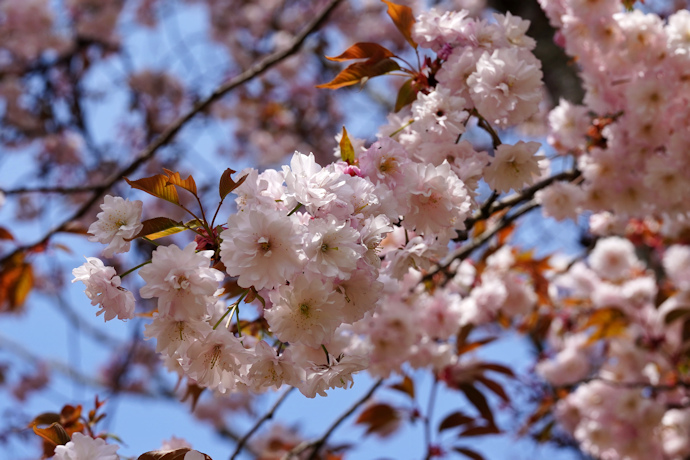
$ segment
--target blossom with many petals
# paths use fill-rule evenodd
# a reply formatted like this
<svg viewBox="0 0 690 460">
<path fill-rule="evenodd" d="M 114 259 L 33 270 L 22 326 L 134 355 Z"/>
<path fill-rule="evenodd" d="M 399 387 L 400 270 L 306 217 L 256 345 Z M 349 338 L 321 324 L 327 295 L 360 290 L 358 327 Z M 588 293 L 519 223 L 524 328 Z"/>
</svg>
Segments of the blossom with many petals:
<svg viewBox="0 0 690 460">
<path fill-rule="evenodd" d="M 121 280 L 113 267 L 105 266 L 99 258 L 89 257 L 82 266 L 75 268 L 72 272 L 75 277 L 71 282 L 82 281 L 86 286 L 85 292 L 93 305 L 100 304 L 101 308 L 96 315 L 104 314 L 105 322 L 117 317 L 122 320 L 129 319 L 134 317 L 135 301 L 133 294 L 120 286 Z"/>
<path fill-rule="evenodd" d="M 112 257 L 114 253 L 118 253 L 127 252 L 130 248 L 130 241 L 126 241 L 136 236 L 139 231 L 143 228 L 141 221 L 142 207 L 143 203 L 139 200 L 132 202 L 121 197 L 106 195 L 101 206 L 102 212 L 97 214 L 98 220 L 89 227 L 88 231 L 92 236 L 88 237 L 89 241 L 98 242 L 109 245 L 102 253 L 107 257 Z"/>
</svg>

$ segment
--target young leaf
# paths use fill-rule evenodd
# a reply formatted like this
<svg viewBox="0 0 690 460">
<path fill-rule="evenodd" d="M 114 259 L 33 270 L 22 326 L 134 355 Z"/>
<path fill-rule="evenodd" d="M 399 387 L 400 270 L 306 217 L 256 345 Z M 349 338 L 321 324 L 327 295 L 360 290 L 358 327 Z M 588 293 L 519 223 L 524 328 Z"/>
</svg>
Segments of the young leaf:
<svg viewBox="0 0 690 460">
<path fill-rule="evenodd" d="M 31 264 L 24 261 L 24 253 L 18 253 L 9 260 L 0 272 L 0 310 L 4 311 L 17 312 L 24 302 L 33 285 L 33 272 Z"/>
<path fill-rule="evenodd" d="M 464 393 L 467 398 L 477 409 L 480 413 L 491 425 L 495 425 L 493 414 L 484 395 L 472 385 L 467 383 L 459 384 L 459 389 Z"/>
<path fill-rule="evenodd" d="M 410 104 L 416 100 L 417 96 L 417 91 L 413 88 L 413 79 L 409 79 L 403 83 L 398 92 L 394 110 L 396 113 L 406 106 Z"/>
<path fill-rule="evenodd" d="M 229 168 L 223 172 L 219 184 L 219 191 L 220 199 L 223 200 L 227 195 L 238 187 L 247 179 L 247 174 L 241 178 L 236 182 L 231 178 L 231 175 L 237 172 Z"/>
<path fill-rule="evenodd" d="M 342 136 L 339 144 L 341 153 L 341 159 L 350 165 L 354 164 L 355 160 L 355 154 L 354 149 L 350 140 L 347 132 L 345 126 L 343 126 Z"/>
<path fill-rule="evenodd" d="M 677 320 L 690 314 L 690 309 L 686 308 L 680 308 L 669 311 L 664 318 L 665 324 L 669 324 Z"/>
<path fill-rule="evenodd" d="M 197 188 L 194 179 L 190 174 L 186 179 L 183 180 L 178 172 L 174 172 L 170 170 L 163 168 L 165 173 L 168 175 L 168 180 L 167 184 L 172 185 L 179 186 L 197 196 Z"/>
<path fill-rule="evenodd" d="M 453 447 L 453 450 L 473 460 L 484 460 L 484 457 L 482 455 L 475 451 L 464 447 L 456 446 L 457 447 Z"/>
<path fill-rule="evenodd" d="M 155 239 L 166 235 L 154 236 L 157 234 L 178 227 L 182 227 L 180 231 L 182 231 L 186 229 L 181 222 L 178 222 L 166 217 L 155 217 L 157 218 L 148 219 L 141 222 L 143 226 L 142 230 L 130 239 L 127 240 L 130 241 L 140 237 L 147 237 L 150 239 Z M 168 234 L 178 233 L 176 232 L 172 232 Z"/>
<path fill-rule="evenodd" d="M 501 385 L 497 382 L 486 377 L 482 375 L 476 377 L 477 381 L 481 383 L 487 388 L 507 403 L 510 403 L 510 399 L 509 397 Z"/>
<path fill-rule="evenodd" d="M 400 416 L 397 410 L 388 404 L 381 403 L 370 406 L 363 411 L 358 418 L 355 423 L 367 426 L 366 434 L 370 434 L 375 433 L 382 437 L 392 434 L 397 426 Z"/>
<path fill-rule="evenodd" d="M 185 447 L 172 450 L 162 450 L 150 451 L 139 456 L 137 460 L 184 460 L 188 452 L 195 452 L 201 455 L 203 459 L 208 460 L 212 460 L 212 458 L 206 454 Z M 195 458 L 199 458 L 198 454 L 197 456 L 192 457 Z"/>
<path fill-rule="evenodd" d="M 440 424 L 438 430 L 440 432 L 449 429 L 457 427 L 474 421 L 474 418 L 473 418 L 462 413 L 462 412 L 457 411 L 450 414 L 443 419 Z"/>
<path fill-rule="evenodd" d="M 514 372 L 509 368 L 505 366 L 499 364 L 493 363 L 482 363 L 477 366 L 482 369 L 489 370 L 503 374 L 514 378 L 515 376 Z"/>
<path fill-rule="evenodd" d="M 415 395 L 415 390 L 413 381 L 409 376 L 405 375 L 402 381 L 398 383 L 391 385 L 390 388 L 397 390 L 406 394 L 414 401 Z"/>
<path fill-rule="evenodd" d="M 49 425 L 60 421 L 60 414 L 52 412 L 48 412 L 40 414 L 33 419 L 28 426 L 31 427 L 39 425 Z"/>
<path fill-rule="evenodd" d="M 58 445 L 65 445 L 70 441 L 70 437 L 65 430 L 63 426 L 56 422 L 53 422 L 49 427 L 45 428 L 40 428 L 34 425 L 33 430 L 37 435 L 51 443 Z"/>
<path fill-rule="evenodd" d="M 395 56 L 393 52 L 382 46 L 375 43 L 364 42 L 360 42 L 354 44 L 339 56 L 331 57 L 326 56 L 326 58 L 332 61 L 341 62 L 354 59 L 369 59 L 380 60 L 386 58 Z"/>
<path fill-rule="evenodd" d="M 403 5 L 399 5 L 387 0 L 382 0 L 388 7 L 387 13 L 391 18 L 398 29 L 410 45 L 415 49 L 417 49 L 417 44 L 413 39 L 411 34 L 413 25 L 416 22 L 411 8 Z"/>
<path fill-rule="evenodd" d="M 389 58 L 385 58 L 374 62 L 370 60 L 364 62 L 360 62 L 352 64 L 342 71 L 330 82 L 325 84 L 317 85 L 317 88 L 335 89 L 356 84 L 360 82 L 365 83 L 368 79 L 401 69 L 396 62 Z"/>
<path fill-rule="evenodd" d="M 500 431 L 493 423 L 488 426 L 479 426 L 471 427 L 460 433 L 458 436 L 459 437 L 480 436 L 494 434 L 499 434 Z"/>
<path fill-rule="evenodd" d="M 5 228 L 4 227 L 0 227 L 0 240 L 14 240 L 14 238 L 12 234 Z"/>
<path fill-rule="evenodd" d="M 168 183 L 168 176 L 161 174 L 132 181 L 125 177 L 125 181 L 133 188 L 141 190 L 154 196 L 165 200 L 177 205 L 180 204 L 176 188 Z"/>
</svg>

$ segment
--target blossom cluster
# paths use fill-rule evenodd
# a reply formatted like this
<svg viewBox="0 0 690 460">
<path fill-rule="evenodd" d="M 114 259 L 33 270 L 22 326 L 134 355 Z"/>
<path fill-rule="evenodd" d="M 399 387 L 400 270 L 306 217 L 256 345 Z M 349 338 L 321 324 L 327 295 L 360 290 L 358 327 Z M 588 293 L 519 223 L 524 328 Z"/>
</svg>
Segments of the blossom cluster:
<svg viewBox="0 0 690 460">
<path fill-rule="evenodd" d="M 586 261 L 573 264 L 565 273 L 556 277 L 551 287 L 551 293 L 558 310 L 549 332 L 549 357 L 537 364 L 537 372 L 554 386 L 574 390 L 557 403 L 555 414 L 562 427 L 578 441 L 585 452 L 598 458 L 617 459 L 669 458 L 678 459 L 690 456 L 687 434 L 690 429 L 690 411 L 686 408 L 688 397 L 687 391 L 673 385 L 679 377 L 679 365 L 683 359 L 682 322 L 669 322 L 668 315 L 687 304 L 689 292 L 687 263 L 690 259 L 690 250 L 687 246 L 671 245 L 663 256 L 664 275 L 671 285 L 663 285 L 636 255 L 634 244 L 618 236 L 599 240 Z M 602 347 L 601 339 L 606 339 L 606 345 Z"/>
<path fill-rule="evenodd" d="M 421 15 L 414 30 L 415 39 L 438 54 L 438 84 L 418 93 L 417 100 L 402 114 L 390 117 L 373 144 L 358 150 L 354 164 L 337 161 L 322 168 L 312 156 L 297 152 L 282 170 L 244 170 L 244 182 L 235 189 L 237 212 L 229 216 L 216 248 L 198 244 L 159 246 L 139 273 L 145 283 L 139 296 L 157 300 L 157 310 L 144 335 L 155 339 L 168 367 L 202 385 L 225 393 L 241 386 L 257 391 L 286 384 L 296 386 L 307 396 L 324 395 L 324 389 L 350 384 L 352 373 L 367 368 L 377 376 L 399 371 L 404 362 L 439 370 L 454 363 L 450 342 L 462 325 L 493 316 L 470 297 L 463 302 L 461 292 L 455 287 L 426 292 L 420 282 L 423 271 L 439 260 L 476 205 L 475 199 L 481 177 L 500 193 L 529 184 L 540 174 L 537 142 L 498 145 L 493 158 L 459 139 L 471 114 L 503 128 L 524 121 L 537 110 L 542 87 L 540 65 L 530 50 L 535 44 L 524 35 L 528 23 L 512 16 L 495 15 L 493 22 L 472 19 L 464 12 L 441 14 L 435 11 Z M 140 230 L 141 204 L 107 196 L 98 221 L 91 226 L 92 240 L 109 244 L 105 256 L 129 250 L 129 242 Z M 73 273 L 87 285 L 87 294 L 106 311 L 106 319 L 133 317 L 132 294 L 122 289 L 113 269 L 91 259 Z M 246 293 L 262 299 L 261 313 L 276 344 L 242 333 L 238 322 L 234 333 L 229 327 L 242 299 L 227 307 L 219 287 L 225 276 L 221 267 Z M 520 280 L 501 275 L 485 284 L 503 286 L 491 307 L 527 311 L 534 302 Z M 414 122 L 403 123 L 406 113 Z"/>
</svg>

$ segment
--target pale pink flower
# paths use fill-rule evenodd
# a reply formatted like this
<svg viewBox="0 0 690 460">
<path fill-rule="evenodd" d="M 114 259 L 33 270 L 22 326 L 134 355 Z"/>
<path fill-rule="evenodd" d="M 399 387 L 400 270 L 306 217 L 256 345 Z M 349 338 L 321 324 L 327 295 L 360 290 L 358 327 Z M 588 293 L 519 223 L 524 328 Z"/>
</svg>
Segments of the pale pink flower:
<svg viewBox="0 0 690 460">
<path fill-rule="evenodd" d="M 568 182 L 558 181 L 547 187 L 538 191 L 535 195 L 536 202 L 541 205 L 544 216 L 553 218 L 559 221 L 569 218 L 576 220 L 584 197 L 584 193 L 580 187 L 572 183 Z"/>
<path fill-rule="evenodd" d="M 306 254 L 309 259 L 305 269 L 330 278 L 336 277 L 343 280 L 349 278 L 351 272 L 357 267 L 357 263 L 367 248 L 359 242 L 360 234 L 346 222 L 340 222 L 332 215 L 325 219 L 316 219 L 311 222 L 308 229 L 309 233 L 307 244 Z"/>
<path fill-rule="evenodd" d="M 479 113 L 491 123 L 504 127 L 520 123 L 536 113 L 543 96 L 542 91 L 543 84 L 542 80 L 541 63 L 530 52 L 517 48 L 493 50 L 493 53 L 485 52 L 477 62 L 475 72 L 468 78 L 467 82 L 470 87 L 470 95 Z"/>
<path fill-rule="evenodd" d="M 363 356 L 352 355 L 342 356 L 336 359 L 333 355 L 329 356 L 330 365 L 315 366 L 307 371 L 306 383 L 298 385 L 298 389 L 308 398 L 313 398 L 318 394 L 321 396 L 327 396 L 325 390 L 333 388 L 350 388 L 354 385 L 352 374 L 368 368 L 368 359 Z"/>
<path fill-rule="evenodd" d="M 209 266 L 213 251 L 195 251 L 196 243 L 192 242 L 182 249 L 175 245 L 165 246 L 160 246 L 152 253 L 152 263 L 141 268 L 139 273 L 146 283 L 140 290 L 140 295 L 144 298 L 158 297 L 158 310 L 161 315 L 167 315 L 180 320 L 191 318 L 199 319 L 208 313 L 209 306 L 224 276 L 221 272 Z"/>
<path fill-rule="evenodd" d="M 107 194 L 104 198 L 104 202 L 101 206 L 102 212 L 97 214 L 98 220 L 89 227 L 88 231 L 92 236 L 88 237 L 89 241 L 100 242 L 109 246 L 103 251 L 104 257 L 112 257 L 114 253 L 120 253 L 129 251 L 131 242 L 126 240 L 135 237 L 142 228 L 141 219 L 142 209 L 143 203 L 139 200 L 131 202 L 118 196 L 114 197 Z"/>
<path fill-rule="evenodd" d="M 194 342 L 187 351 L 188 362 L 185 368 L 186 374 L 202 386 L 217 390 L 224 393 L 235 388 L 242 365 L 248 362 L 250 355 L 238 338 L 225 329 L 220 328 L 211 332 L 205 339 Z"/>
<path fill-rule="evenodd" d="M 264 341 L 258 341 L 254 350 L 254 354 L 250 359 L 250 367 L 247 376 L 247 385 L 255 391 L 261 391 L 272 387 L 276 388 L 280 388 L 283 383 L 290 385 L 297 385 L 301 382 L 300 374 L 300 370 L 291 359 L 291 348 L 286 349 L 280 356 L 276 356 L 276 351 Z"/>
<path fill-rule="evenodd" d="M 495 190 L 501 192 L 507 192 L 511 189 L 518 191 L 525 185 L 531 185 L 540 174 L 539 161 L 544 157 L 541 155 L 535 155 L 541 145 L 536 142 L 527 142 L 519 141 L 516 145 L 503 144 L 497 147 L 490 165 L 485 168 L 484 177 L 489 186 Z"/>
<path fill-rule="evenodd" d="M 221 233 L 222 240 L 220 253 L 221 259 L 225 265 L 227 273 L 232 276 L 239 276 L 238 283 L 241 287 L 247 288 L 254 286 L 257 290 L 274 288 L 284 283 L 297 272 L 301 270 L 306 258 L 302 249 L 302 227 L 293 219 L 282 213 L 269 211 L 264 209 L 247 209 L 246 211 L 231 215 L 228 219 L 228 228 Z"/>
<path fill-rule="evenodd" d="M 612 237 L 599 240 L 589 256 L 589 264 L 596 273 L 603 278 L 611 280 L 617 280 L 622 279 L 629 275 L 630 271 L 639 265 L 639 261 L 635 254 L 635 248 L 629 240 L 618 237 Z"/>
<path fill-rule="evenodd" d="M 407 186 L 410 203 L 410 211 L 404 215 L 404 225 L 409 229 L 414 229 L 417 233 L 430 237 L 437 235 L 441 238 L 449 238 L 455 235 L 455 229 L 465 229 L 464 222 L 470 211 L 470 202 L 465 185 L 452 171 L 449 162 L 445 161 L 439 166 L 428 164 L 417 164 L 411 168 Z"/>
<path fill-rule="evenodd" d="M 273 306 L 264 312 L 265 317 L 269 324 L 272 331 L 279 340 L 286 342 L 298 342 L 313 348 L 317 348 L 329 342 L 337 327 L 342 323 L 343 317 L 342 311 L 343 305 L 342 297 L 332 287 L 329 283 L 324 283 L 319 277 L 299 275 L 292 280 L 290 285 L 280 286 L 277 291 L 271 291 L 270 296 Z"/>
<path fill-rule="evenodd" d="M 682 245 L 673 245 L 666 249 L 663 259 L 663 266 L 666 274 L 677 287 L 686 290 L 690 289 L 690 246 Z"/>
<path fill-rule="evenodd" d="M 154 314 L 153 321 L 145 326 L 144 336 L 148 339 L 155 338 L 157 342 L 156 347 L 156 352 L 171 355 L 184 351 L 194 342 L 202 339 L 211 332 L 212 328 L 206 321 L 200 321 L 192 319 L 180 320 L 173 317 Z"/>
<path fill-rule="evenodd" d="M 345 302 L 342 311 L 342 319 L 344 323 L 351 324 L 363 318 L 368 312 L 373 310 L 381 297 L 383 285 L 377 278 L 378 274 L 376 270 L 365 264 L 361 264 L 359 268 L 351 273 L 349 279 L 338 283 L 337 288 L 343 295 Z"/>
<path fill-rule="evenodd" d="M 116 453 L 120 446 L 107 444 L 106 441 L 100 438 L 94 438 L 85 435 L 79 432 L 72 434 L 72 439 L 67 444 L 56 446 L 54 460 L 117 460 L 120 458 Z"/>
<path fill-rule="evenodd" d="M 96 258 L 88 257 L 86 263 L 77 268 L 73 269 L 72 274 L 76 277 L 71 282 L 82 281 L 86 286 L 85 292 L 92 305 L 100 305 L 101 309 L 97 312 L 97 316 L 104 313 L 105 322 L 117 317 L 122 320 L 134 318 L 135 300 L 133 294 L 120 286 L 121 280 L 113 267 L 105 266 L 102 261 Z"/>
</svg>

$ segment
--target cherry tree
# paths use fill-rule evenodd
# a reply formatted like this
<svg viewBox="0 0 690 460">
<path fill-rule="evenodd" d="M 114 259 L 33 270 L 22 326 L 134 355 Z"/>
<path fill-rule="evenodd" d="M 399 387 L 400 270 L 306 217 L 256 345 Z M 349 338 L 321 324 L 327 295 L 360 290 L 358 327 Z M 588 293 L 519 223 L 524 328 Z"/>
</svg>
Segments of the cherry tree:
<svg viewBox="0 0 690 460">
<path fill-rule="evenodd" d="M 690 457 L 690 283 L 688 141 L 690 85 L 690 12 L 677 4 L 636 4 L 623 0 L 538 0 L 553 33 L 537 41 L 530 36 L 530 21 L 478 2 L 288 2 L 67 0 L 59 5 L 43 0 L 0 3 L 3 169 L 0 202 L 7 217 L 0 228 L 0 311 L 31 326 L 36 303 L 49 303 L 87 340 L 111 348 L 98 372 L 84 374 L 69 360 L 55 361 L 26 343 L 0 334 L 2 386 L 16 401 L 0 440 L 8 446 L 15 438 L 33 440 L 37 457 L 63 459 L 209 459 L 208 449 L 171 428 L 168 441 L 152 440 L 149 451 L 120 453 L 127 441 L 106 425 L 113 401 L 128 395 L 186 403 L 187 410 L 229 441 L 224 451 L 231 458 L 283 459 L 354 458 L 357 446 L 333 441 L 333 432 L 352 422 L 378 438 L 414 431 L 422 458 L 486 458 L 478 438 L 511 435 L 555 446 L 583 458 L 680 460 Z M 368 380 L 371 384 L 314 437 L 279 422 L 285 401 L 345 397 Z M 65 398 L 32 414 L 21 410 L 32 398 L 52 391 L 57 373 L 90 388 L 90 404 Z M 524 365 L 502 361 L 491 346 L 517 336 L 532 360 Z M 576 72 L 581 92 L 565 93 L 549 81 Z M 65 293 L 75 282 L 84 292 L 75 304 Z M 558 229 L 530 245 L 527 239 L 544 228 Z M 246 428 L 231 422 L 241 412 L 252 420 Z M 568 59 L 549 57 L 544 48 Z"/>
</svg>

